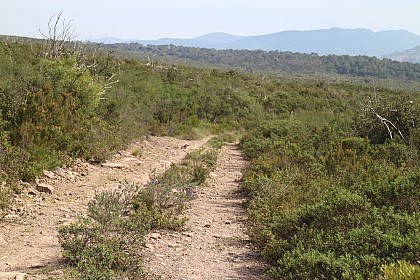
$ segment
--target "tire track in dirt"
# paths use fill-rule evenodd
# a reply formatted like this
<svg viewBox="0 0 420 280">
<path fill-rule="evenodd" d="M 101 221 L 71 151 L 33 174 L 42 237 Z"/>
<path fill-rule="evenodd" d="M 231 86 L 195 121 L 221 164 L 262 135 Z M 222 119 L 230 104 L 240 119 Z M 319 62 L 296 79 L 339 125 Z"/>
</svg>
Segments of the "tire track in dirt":
<svg viewBox="0 0 420 280">
<path fill-rule="evenodd" d="M 49 275 L 53 277 L 62 275 L 62 271 L 53 271 L 62 260 L 57 235 L 57 227 L 75 220 L 79 213 L 86 211 L 87 204 L 97 192 L 116 189 L 125 181 L 134 182 L 142 184 L 146 183 L 154 171 L 158 173 L 169 167 L 171 163 L 181 161 L 187 154 L 203 145 L 208 139 L 189 141 L 166 137 L 148 137 L 143 141 L 132 145 L 126 150 L 120 152 L 110 160 L 114 168 L 93 165 L 83 162 L 76 162 L 74 167 L 66 169 L 59 169 L 55 172 L 46 172 L 46 176 L 39 181 L 52 186 L 55 190 L 50 194 L 35 191 L 35 184 L 30 185 L 19 195 L 15 196 L 13 204 L 5 221 L 0 222 L 0 279 L 2 278 L 1 273 L 6 272 L 14 278 L 21 271 L 29 274 L 29 279 L 47 279 Z M 141 157 L 134 156 L 137 153 L 141 153 Z"/>
<path fill-rule="evenodd" d="M 189 204 L 186 214 L 188 220 L 185 232 L 156 231 L 150 234 L 146 250 L 145 263 L 152 275 L 157 275 L 164 279 L 225 279 L 262 279 L 264 268 L 256 249 L 252 245 L 249 237 L 246 233 L 244 198 L 238 191 L 239 183 L 242 177 L 241 170 L 246 164 L 237 145 L 229 144 L 222 148 L 217 161 L 217 166 L 204 186 L 198 188 L 198 197 Z"/>
</svg>

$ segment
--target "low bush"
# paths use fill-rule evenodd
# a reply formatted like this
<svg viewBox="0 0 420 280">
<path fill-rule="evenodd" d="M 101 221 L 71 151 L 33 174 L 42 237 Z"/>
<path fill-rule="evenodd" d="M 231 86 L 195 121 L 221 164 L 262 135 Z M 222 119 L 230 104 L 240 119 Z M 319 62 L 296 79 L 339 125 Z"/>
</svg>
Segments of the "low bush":
<svg viewBox="0 0 420 280">
<path fill-rule="evenodd" d="M 63 256 L 69 264 L 75 267 L 80 279 L 128 279 L 139 279 L 144 277 L 142 265 L 142 258 L 140 253 L 144 243 L 144 236 L 151 227 L 151 215 L 146 211 L 139 211 L 133 208 L 132 203 L 133 196 L 137 191 L 137 187 L 128 185 L 120 192 L 106 192 L 96 195 L 94 199 L 89 203 L 87 217 L 82 217 L 76 222 L 59 228 L 59 240 L 63 250 Z"/>
</svg>

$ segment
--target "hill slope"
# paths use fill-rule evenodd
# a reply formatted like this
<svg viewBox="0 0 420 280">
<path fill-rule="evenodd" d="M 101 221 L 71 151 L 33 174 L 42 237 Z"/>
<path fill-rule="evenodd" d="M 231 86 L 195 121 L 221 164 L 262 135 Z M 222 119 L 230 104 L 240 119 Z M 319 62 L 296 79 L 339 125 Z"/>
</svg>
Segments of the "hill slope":
<svg viewBox="0 0 420 280">
<path fill-rule="evenodd" d="M 420 45 L 414 48 L 407 50 L 399 52 L 394 52 L 388 55 L 385 55 L 384 58 L 388 58 L 394 60 L 402 62 L 409 62 L 416 63 L 420 63 Z"/>
</svg>

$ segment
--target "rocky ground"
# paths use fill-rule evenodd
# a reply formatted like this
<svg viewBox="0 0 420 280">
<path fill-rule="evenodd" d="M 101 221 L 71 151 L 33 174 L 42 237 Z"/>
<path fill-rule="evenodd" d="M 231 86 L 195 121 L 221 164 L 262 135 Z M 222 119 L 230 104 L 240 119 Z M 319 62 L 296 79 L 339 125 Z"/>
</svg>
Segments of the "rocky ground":
<svg viewBox="0 0 420 280">
<path fill-rule="evenodd" d="M 120 152 L 108 162 L 100 166 L 78 161 L 72 168 L 59 168 L 54 171 L 46 171 L 43 178 L 36 182 L 27 186 L 22 194 L 16 196 L 8 215 L 0 223 L 0 279 L 22 279 L 26 275 L 27 279 L 44 279 L 59 278 L 64 275 L 58 266 L 62 260 L 57 235 L 57 227 L 75 220 L 78 215 L 86 210 L 87 204 L 97 192 L 118 188 L 122 182 L 127 181 L 145 184 L 153 172 L 160 173 L 172 163 L 181 161 L 186 154 L 202 146 L 208 139 L 192 141 L 182 140 L 166 137 L 149 137 Z M 240 170 L 245 164 L 236 145 L 228 145 L 223 148 L 219 157 L 217 167 L 206 184 L 198 190 L 198 198 L 189 204 L 186 215 L 189 219 L 186 229 L 181 232 L 154 232 L 150 234 L 145 252 L 146 258 L 146 267 L 155 275 L 160 275 L 162 279 L 261 279 L 262 266 L 245 230 L 244 200 L 238 192 L 238 182 L 241 178 Z"/>
</svg>

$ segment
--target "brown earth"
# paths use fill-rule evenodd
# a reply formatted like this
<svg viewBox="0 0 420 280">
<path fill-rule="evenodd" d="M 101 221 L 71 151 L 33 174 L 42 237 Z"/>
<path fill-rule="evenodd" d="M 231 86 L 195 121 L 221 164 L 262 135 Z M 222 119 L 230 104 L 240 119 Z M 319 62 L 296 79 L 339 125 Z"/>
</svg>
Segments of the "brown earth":
<svg viewBox="0 0 420 280">
<path fill-rule="evenodd" d="M 71 168 L 60 168 L 53 172 L 45 172 L 45 176 L 38 183 L 27 186 L 22 194 L 15 196 L 13 205 L 4 221 L 0 221 L 0 279 L 23 279 L 23 273 L 27 273 L 28 279 L 49 279 L 63 276 L 63 272 L 58 269 L 62 260 L 57 235 L 57 227 L 75 220 L 78 215 L 86 211 L 87 203 L 100 191 L 116 189 L 125 181 L 145 184 L 153 173 L 160 173 L 172 163 L 181 161 L 186 154 L 202 146 L 208 139 L 189 141 L 166 137 L 148 137 L 144 141 L 133 144 L 127 150 L 119 152 L 108 163 L 98 166 L 79 161 Z M 157 232 L 151 233 L 145 252 L 146 256 L 146 267 L 155 275 L 161 275 L 163 279 L 261 279 L 262 266 L 245 232 L 243 198 L 237 193 L 238 183 L 241 177 L 240 170 L 245 164 L 236 145 L 228 145 L 223 148 L 219 157 L 217 167 L 207 182 L 208 186 L 200 187 L 198 191 L 198 198 L 192 201 L 185 214 L 189 219 L 185 232 Z"/>
</svg>

